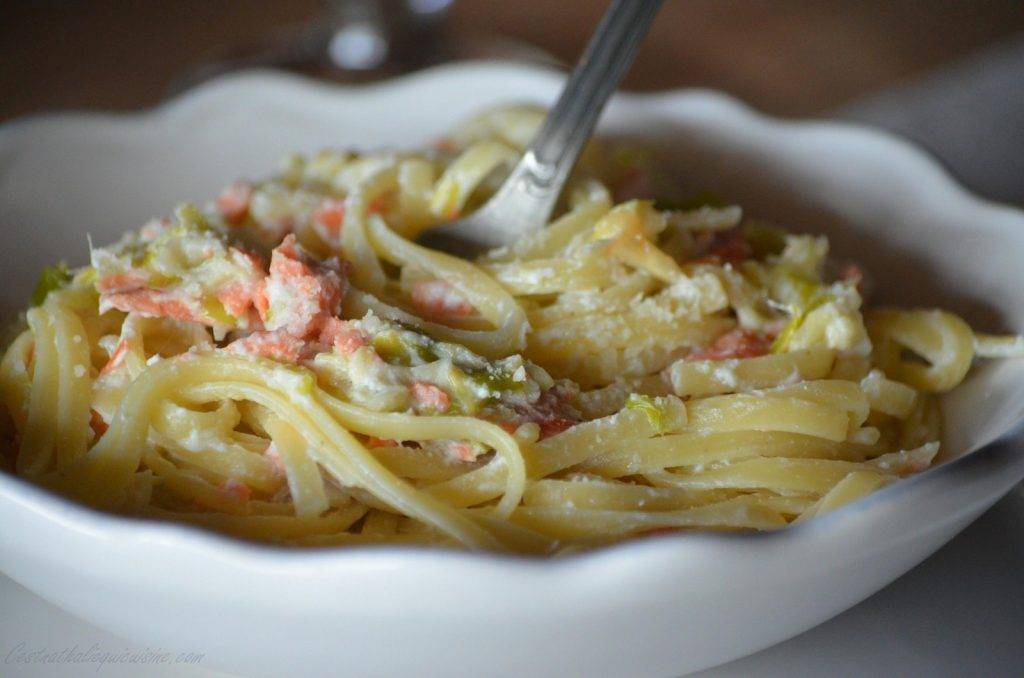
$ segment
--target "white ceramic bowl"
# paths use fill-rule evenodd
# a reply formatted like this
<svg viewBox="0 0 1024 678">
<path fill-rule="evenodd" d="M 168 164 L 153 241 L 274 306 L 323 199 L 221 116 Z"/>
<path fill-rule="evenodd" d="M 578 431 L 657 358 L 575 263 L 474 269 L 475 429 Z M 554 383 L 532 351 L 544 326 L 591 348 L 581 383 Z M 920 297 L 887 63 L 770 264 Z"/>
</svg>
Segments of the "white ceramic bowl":
<svg viewBox="0 0 1024 678">
<path fill-rule="evenodd" d="M 806 525 L 764 535 L 690 534 L 655 538 L 555 561 L 401 548 L 289 551 L 243 543 L 180 526 L 142 522 L 93 512 L 0 474 L 0 569 L 41 596 L 124 637 L 164 649 L 205 653 L 210 664 L 253 675 L 324 672 L 357 675 L 674 675 L 724 662 L 788 638 L 852 606 L 914 566 L 962 529 L 1024 476 L 1024 454 L 1012 437 L 993 443 L 1024 418 L 1024 361 L 984 364 L 947 403 L 947 464 Z M 332 146 L 419 146 L 482 107 L 512 100 L 552 101 L 562 80 L 554 73 L 510 65 L 476 64 L 447 67 L 367 88 L 338 88 L 267 73 L 237 75 L 208 84 L 152 112 L 136 115 L 59 115 L 16 122 L 0 132 L 0 219 L 8 245 L 0 253 L 5 278 L 0 306 L 8 316 L 23 305 L 39 267 L 62 257 L 76 263 L 86 260 L 85 233 L 101 243 L 188 198 L 205 199 L 229 179 L 264 175 L 285 152 Z M 787 123 L 769 120 L 718 94 L 698 91 L 617 98 L 605 116 L 605 130 L 654 138 L 676 153 L 681 180 L 738 201 L 752 212 L 797 229 L 830 232 L 838 252 L 861 259 L 891 299 L 952 307 L 988 330 L 1024 328 L 1024 214 L 973 199 L 921 152 L 884 134 L 831 123 Z"/>
</svg>

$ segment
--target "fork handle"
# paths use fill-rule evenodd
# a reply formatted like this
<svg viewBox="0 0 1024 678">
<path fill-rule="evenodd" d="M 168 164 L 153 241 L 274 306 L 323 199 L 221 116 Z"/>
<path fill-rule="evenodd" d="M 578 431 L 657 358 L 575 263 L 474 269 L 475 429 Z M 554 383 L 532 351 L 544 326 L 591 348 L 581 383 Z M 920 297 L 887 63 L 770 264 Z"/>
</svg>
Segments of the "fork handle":
<svg viewBox="0 0 1024 678">
<path fill-rule="evenodd" d="M 579 61 L 570 75 L 564 89 L 522 158 L 503 185 L 489 203 L 509 217 L 514 214 L 515 223 L 528 227 L 539 227 L 546 223 L 563 186 L 579 155 L 590 136 L 606 102 L 633 61 L 636 52 L 663 0 L 613 0 Z"/>
</svg>

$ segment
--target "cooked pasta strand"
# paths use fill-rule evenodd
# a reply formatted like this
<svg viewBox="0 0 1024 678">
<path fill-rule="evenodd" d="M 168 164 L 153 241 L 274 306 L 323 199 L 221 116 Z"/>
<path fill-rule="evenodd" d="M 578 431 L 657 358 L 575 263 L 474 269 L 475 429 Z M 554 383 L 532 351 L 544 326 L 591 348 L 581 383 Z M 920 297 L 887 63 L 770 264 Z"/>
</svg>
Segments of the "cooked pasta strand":
<svg viewBox="0 0 1024 678">
<path fill-rule="evenodd" d="M 856 267 L 832 277 L 825 237 L 790 234 L 747 218 L 739 206 L 668 210 L 636 189 L 670 184 L 641 149 L 597 139 L 585 151 L 550 224 L 472 261 L 419 245 L 417 236 L 482 205 L 493 195 L 543 120 L 543 110 L 522 106 L 486 111 L 424 152 L 324 152 L 289 157 L 275 178 L 230 184 L 207 208 L 186 204 L 106 247 L 92 247 L 89 267 L 48 267 L 0 363 L 2 466 L 34 482 L 100 509 L 196 526 L 241 538 L 290 546 L 427 545 L 548 555 L 573 552 L 644 534 L 685 530 L 770 530 L 814 518 L 935 464 L 942 435 L 940 395 L 962 383 L 974 359 L 1024 357 L 1022 337 L 977 333 L 953 313 L 932 309 L 865 309 Z"/>
</svg>

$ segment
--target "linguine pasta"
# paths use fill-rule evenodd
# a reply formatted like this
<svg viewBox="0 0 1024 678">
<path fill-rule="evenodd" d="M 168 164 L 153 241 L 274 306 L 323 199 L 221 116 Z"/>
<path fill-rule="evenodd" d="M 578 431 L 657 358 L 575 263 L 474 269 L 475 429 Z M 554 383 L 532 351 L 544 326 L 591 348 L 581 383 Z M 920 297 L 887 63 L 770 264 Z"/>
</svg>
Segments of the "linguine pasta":
<svg viewBox="0 0 1024 678">
<path fill-rule="evenodd" d="M 704 204 L 671 207 L 653 200 L 660 178 L 637 149 L 592 143 L 549 226 L 471 262 L 415 244 L 419 233 L 473 210 L 492 194 L 541 122 L 541 110 L 505 108 L 482 114 L 424 153 L 333 153 L 290 158 L 270 181 L 233 183 L 205 210 L 188 204 L 91 254 L 91 266 L 46 269 L 20 332 L 0 362 L 0 383 L 13 472 L 97 508 L 195 525 L 249 539 L 296 545 L 418 543 L 535 553 L 575 550 L 668 529 L 770 530 L 813 518 L 932 465 L 942 437 L 937 397 L 962 382 L 974 359 L 1024 356 L 1023 339 L 977 334 L 958 317 L 940 310 L 864 309 L 865 280 L 858 269 L 830 270 L 826 238 L 785 232 L 744 217 L 739 207 Z"/>
</svg>

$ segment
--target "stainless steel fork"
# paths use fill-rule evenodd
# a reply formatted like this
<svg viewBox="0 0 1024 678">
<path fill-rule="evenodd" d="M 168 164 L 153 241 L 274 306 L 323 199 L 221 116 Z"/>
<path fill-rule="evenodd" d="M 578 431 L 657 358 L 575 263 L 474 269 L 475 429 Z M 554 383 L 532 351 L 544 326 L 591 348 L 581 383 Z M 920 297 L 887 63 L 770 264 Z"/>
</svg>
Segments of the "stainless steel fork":
<svg viewBox="0 0 1024 678">
<path fill-rule="evenodd" d="M 593 130 L 606 102 L 631 64 L 638 48 L 661 4 L 661 0 L 613 0 L 555 104 L 520 161 L 500 188 L 485 205 L 463 219 L 426 231 L 420 239 L 423 244 L 465 256 L 509 244 L 546 224 L 568 176 Z"/>
</svg>

